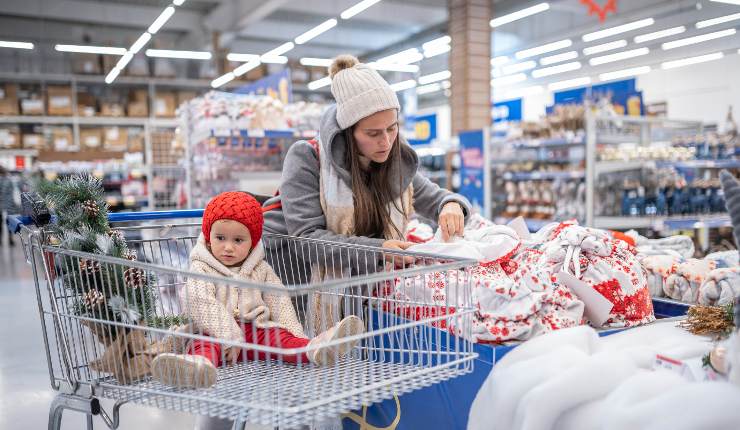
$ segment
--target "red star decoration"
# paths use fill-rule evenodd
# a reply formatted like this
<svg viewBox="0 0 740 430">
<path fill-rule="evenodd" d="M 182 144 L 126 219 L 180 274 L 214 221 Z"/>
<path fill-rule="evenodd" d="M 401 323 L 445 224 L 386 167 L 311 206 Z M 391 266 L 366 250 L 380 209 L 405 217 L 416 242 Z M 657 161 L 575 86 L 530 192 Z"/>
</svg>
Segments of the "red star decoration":
<svg viewBox="0 0 740 430">
<path fill-rule="evenodd" d="M 589 7 L 588 14 L 590 16 L 596 14 L 599 18 L 600 22 L 604 22 L 606 19 L 606 17 L 609 12 L 616 13 L 617 0 L 608 0 L 603 6 L 599 4 L 594 0 L 580 0 L 581 3 Z"/>
</svg>

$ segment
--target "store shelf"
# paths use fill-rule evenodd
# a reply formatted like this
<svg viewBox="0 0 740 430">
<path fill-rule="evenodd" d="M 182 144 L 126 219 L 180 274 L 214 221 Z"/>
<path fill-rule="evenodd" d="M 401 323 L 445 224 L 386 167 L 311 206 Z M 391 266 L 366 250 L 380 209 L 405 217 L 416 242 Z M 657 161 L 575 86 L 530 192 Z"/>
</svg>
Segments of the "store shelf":
<svg viewBox="0 0 740 430">
<path fill-rule="evenodd" d="M 516 181 L 539 180 L 575 179 L 584 179 L 585 173 L 582 169 L 577 171 L 571 171 L 539 172 L 507 172 L 502 175 L 503 179 L 507 180 Z"/>
<path fill-rule="evenodd" d="M 690 169 L 692 168 L 705 169 L 731 169 L 740 168 L 740 160 L 731 159 L 729 160 L 702 160 L 680 161 L 663 161 L 655 163 L 659 167 L 670 167 Z"/>
<path fill-rule="evenodd" d="M 639 160 L 635 161 L 598 161 L 595 165 L 595 171 L 596 175 L 603 174 L 641 169 L 655 167 L 655 161 L 646 160 Z"/>
<path fill-rule="evenodd" d="M 85 117 L 63 116 L 32 116 L 4 116 L 0 117 L 0 124 L 32 124 L 55 125 L 70 125 L 77 124 L 85 126 L 139 126 L 143 127 L 147 125 L 158 127 L 178 127 L 179 121 L 174 118 L 143 118 L 121 117 Z"/>
<path fill-rule="evenodd" d="M 618 230 L 637 229 L 642 229 L 649 228 L 657 231 L 670 230 L 677 230 L 703 228 L 709 228 L 728 227 L 732 225 L 729 216 L 725 215 L 702 215 L 698 216 L 674 217 L 627 217 L 623 216 L 611 217 L 595 217 L 593 226 L 597 228 Z"/>
<path fill-rule="evenodd" d="M 39 82 L 62 83 L 69 83 L 74 82 L 86 84 L 100 84 L 105 85 L 105 75 L 80 75 L 25 73 L 21 74 L 17 73 L 0 73 L 0 80 L 4 81 L 21 82 Z M 209 89 L 211 88 L 211 79 L 182 79 L 168 78 L 146 77 L 135 77 L 121 76 L 116 79 L 116 84 L 123 85 L 139 85 L 143 86 L 151 84 L 158 86 Z M 239 82 L 240 85 L 245 82 Z"/>
<path fill-rule="evenodd" d="M 38 156 L 38 150 L 32 149 L 0 149 L 0 156 L 12 157 L 17 156 Z"/>
<path fill-rule="evenodd" d="M 502 142 L 508 146 L 512 146 L 516 148 L 534 148 L 553 147 L 576 146 L 583 145 L 585 141 L 583 137 L 579 137 L 574 139 L 561 138 L 545 139 L 527 139 Z"/>
</svg>

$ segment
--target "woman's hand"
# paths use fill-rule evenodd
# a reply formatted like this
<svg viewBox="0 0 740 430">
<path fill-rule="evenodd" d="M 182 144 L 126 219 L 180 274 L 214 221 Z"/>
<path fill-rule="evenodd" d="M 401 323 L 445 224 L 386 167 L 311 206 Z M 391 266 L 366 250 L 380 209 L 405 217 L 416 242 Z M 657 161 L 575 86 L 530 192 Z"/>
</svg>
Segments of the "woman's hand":
<svg viewBox="0 0 740 430">
<path fill-rule="evenodd" d="M 402 267 L 407 264 L 413 264 L 415 260 L 412 256 L 402 256 L 392 253 L 385 253 L 385 260 L 388 262 L 393 263 L 395 267 Z M 402 251 L 415 244 L 414 243 L 399 240 L 388 240 L 383 243 L 382 247 L 389 250 L 394 251 Z"/>
<path fill-rule="evenodd" d="M 442 211 L 440 212 L 438 224 L 441 230 L 443 242 L 447 242 L 455 236 L 462 236 L 464 233 L 464 215 L 461 204 L 454 202 L 449 202 L 443 206 Z"/>
<path fill-rule="evenodd" d="M 224 362 L 228 364 L 232 365 L 236 364 L 240 354 L 241 350 L 240 348 L 236 347 L 230 347 L 224 351 Z"/>
</svg>

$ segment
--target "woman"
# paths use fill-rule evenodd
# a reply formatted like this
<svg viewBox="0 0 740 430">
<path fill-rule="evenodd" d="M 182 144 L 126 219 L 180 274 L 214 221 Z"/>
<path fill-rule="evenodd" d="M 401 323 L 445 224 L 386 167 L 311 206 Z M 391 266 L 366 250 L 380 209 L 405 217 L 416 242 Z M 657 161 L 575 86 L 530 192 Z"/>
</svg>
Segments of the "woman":
<svg viewBox="0 0 740 430">
<path fill-rule="evenodd" d="M 302 237 L 385 248 L 392 251 L 404 250 L 412 244 L 404 239 L 404 231 L 411 215 L 415 212 L 428 219 L 437 220 L 444 240 L 463 233 L 465 217 L 471 210 L 466 198 L 442 189 L 418 172 L 418 157 L 399 133 L 398 121 L 400 105 L 396 94 L 376 71 L 349 55 L 336 57 L 330 69 L 331 89 L 337 103 L 324 113 L 320 126 L 318 146 L 305 141 L 296 142 L 288 152 L 284 162 L 279 195 L 265 203 L 265 207 L 278 207 L 265 213 L 265 231 Z M 284 282 L 306 282 L 283 273 Z"/>
</svg>

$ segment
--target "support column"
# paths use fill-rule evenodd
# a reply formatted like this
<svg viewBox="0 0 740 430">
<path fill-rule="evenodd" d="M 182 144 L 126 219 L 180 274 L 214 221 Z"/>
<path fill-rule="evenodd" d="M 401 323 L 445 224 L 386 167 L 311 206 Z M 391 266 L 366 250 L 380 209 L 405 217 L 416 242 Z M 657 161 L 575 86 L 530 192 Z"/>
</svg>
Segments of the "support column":
<svg viewBox="0 0 740 430">
<path fill-rule="evenodd" d="M 490 82 L 491 34 L 490 21 L 492 14 L 492 0 L 448 0 L 449 32 L 452 39 L 449 69 L 452 73 L 450 102 L 453 134 L 466 130 L 481 129 L 490 125 L 491 119 L 491 87 Z"/>
</svg>

